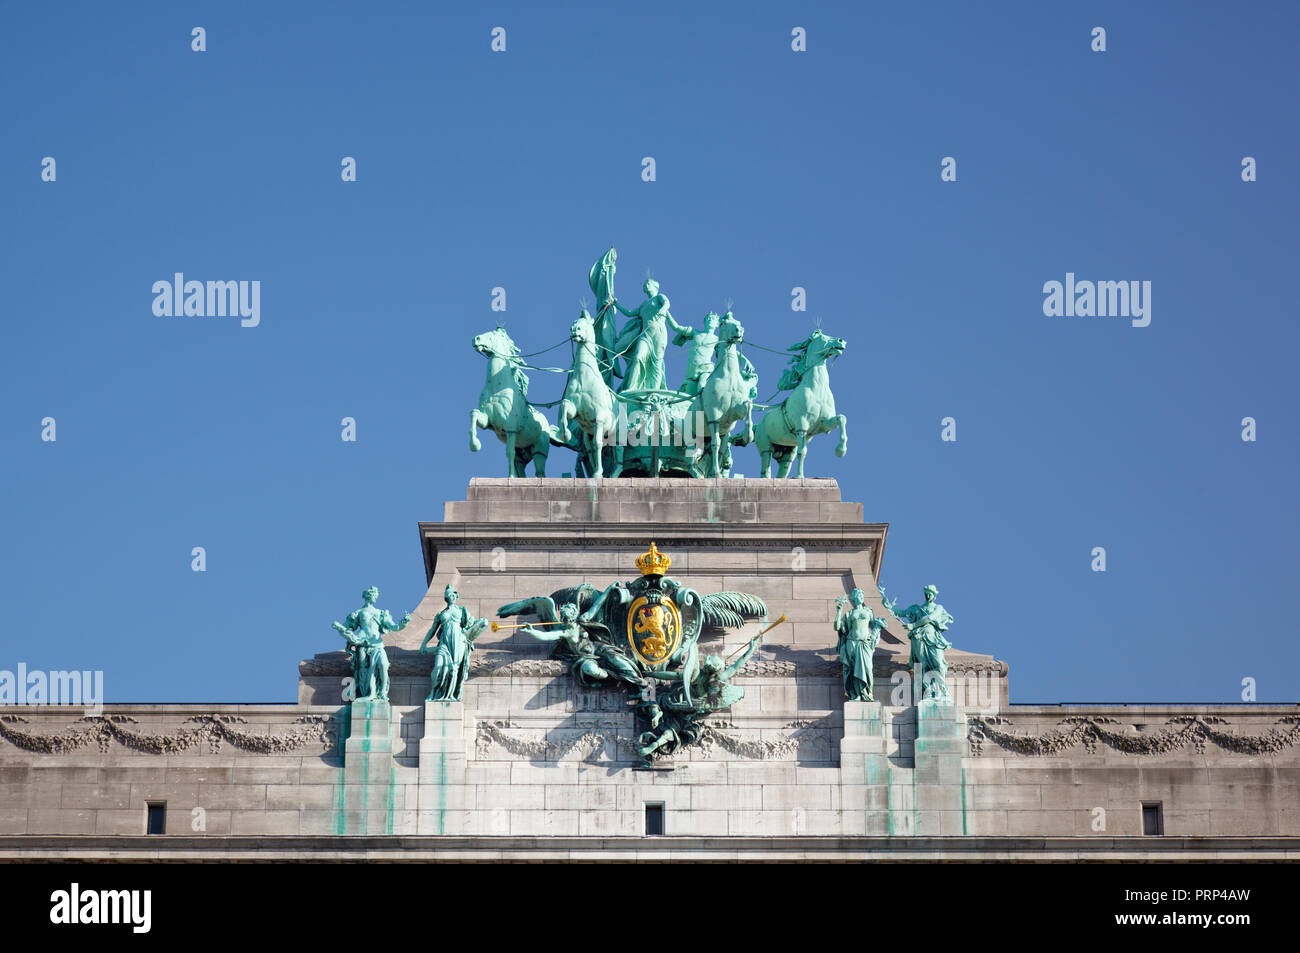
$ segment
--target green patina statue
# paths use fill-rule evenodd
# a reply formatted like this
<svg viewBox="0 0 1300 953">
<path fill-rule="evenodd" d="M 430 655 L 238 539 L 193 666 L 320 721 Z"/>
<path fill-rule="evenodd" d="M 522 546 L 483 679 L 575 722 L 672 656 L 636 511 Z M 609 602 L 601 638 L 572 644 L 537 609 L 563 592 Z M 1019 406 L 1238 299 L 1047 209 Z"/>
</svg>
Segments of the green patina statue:
<svg viewBox="0 0 1300 953">
<path fill-rule="evenodd" d="M 593 266 L 589 275 L 589 284 L 596 298 L 598 312 L 594 324 L 594 336 L 598 361 L 605 384 L 612 388 L 616 380 L 614 372 L 617 334 L 617 320 L 618 312 L 614 298 L 614 278 L 616 270 L 617 252 L 612 246 Z"/>
<path fill-rule="evenodd" d="M 657 755 L 672 753 L 684 746 L 698 740 L 703 730 L 703 721 L 708 715 L 729 708 L 745 696 L 744 688 L 730 683 L 757 648 L 761 635 L 756 635 L 748 643 L 737 659 L 729 665 L 720 655 L 703 656 L 697 667 L 685 667 L 679 671 L 653 671 L 648 673 L 652 678 L 672 684 L 672 688 L 663 695 L 641 705 L 648 727 L 637 737 L 637 752 L 649 766 Z"/>
<path fill-rule="evenodd" d="M 836 450 L 837 456 L 843 457 L 847 450 L 847 423 L 844 415 L 836 413 L 834 398 L 829 385 L 828 359 L 839 356 L 846 349 L 846 342 L 815 329 L 805 340 L 789 348 L 794 354 L 778 386 L 782 390 L 793 390 L 779 406 L 768 411 L 758 424 L 756 441 L 761 457 L 761 476 L 770 476 L 770 462 L 775 457 L 778 462 L 778 478 L 789 475 L 792 462 L 797 459 L 797 477 L 803 478 L 807 439 L 839 428 L 840 440 Z"/>
<path fill-rule="evenodd" d="M 555 432 L 541 412 L 527 401 L 529 380 L 523 369 L 524 363 L 519 356 L 520 352 L 503 327 L 499 327 L 474 337 L 473 348 L 488 359 L 484 386 L 480 394 L 478 408 L 471 413 L 470 450 L 477 451 L 482 447 L 477 435 L 477 429 L 491 429 L 506 445 L 507 477 L 524 476 L 527 463 L 533 461 L 537 477 L 545 476 L 546 462 Z"/>
<path fill-rule="evenodd" d="M 602 591 L 587 583 L 501 606 L 498 616 L 536 615 L 538 622 L 507 626 L 493 623 L 493 629 L 518 628 L 531 638 L 554 644 L 554 656 L 568 662 L 576 683 L 588 689 L 621 688 L 635 704 L 643 727 L 636 748 L 647 763 L 699 738 L 701 722 L 708 714 L 733 705 L 745 692 L 729 682 L 754 652 L 762 633 L 751 639 L 743 655 L 730 666 L 719 656 L 701 656 L 697 642 L 706 626 L 740 628 L 748 620 L 767 617 L 764 601 L 747 593 L 723 592 L 702 595 L 665 574 L 671 560 L 654 546 L 636 562 L 642 578 L 629 582 L 615 582 Z M 669 683 L 656 693 L 656 684 Z"/>
<path fill-rule="evenodd" d="M 924 587 L 924 603 L 912 605 L 900 612 L 896 611 L 894 602 L 884 601 L 885 608 L 907 628 L 911 644 L 910 661 L 921 680 L 924 699 L 948 699 L 950 695 L 946 682 L 947 665 L 944 652 L 953 645 L 942 634 L 955 620 L 936 600 L 938 589 L 931 584 Z M 880 597 L 885 598 L 885 588 L 879 587 Z"/>
<path fill-rule="evenodd" d="M 427 652 L 429 641 L 437 635 L 438 643 L 434 650 L 435 660 L 431 675 L 431 686 L 427 701 L 462 701 L 464 689 L 469 673 L 470 659 L 474 641 L 488 626 L 487 618 L 475 619 L 464 606 L 458 605 L 459 593 L 448 583 L 444 592 L 446 607 L 437 614 L 420 647 L 420 652 Z"/>
<path fill-rule="evenodd" d="M 350 653 L 357 698 L 387 700 L 389 689 L 389 664 L 383 641 L 383 633 L 402 631 L 412 618 L 408 612 L 399 623 L 394 622 L 388 611 L 379 609 L 375 604 L 379 595 L 378 587 L 371 586 L 362 593 L 364 605 L 347 616 L 343 623 L 335 622 L 331 624 L 346 640 Z"/>
<path fill-rule="evenodd" d="M 699 329 L 687 327 L 676 332 L 672 342 L 676 347 L 690 343 L 684 380 L 679 390 L 693 397 L 699 393 L 704 380 L 713 369 L 713 360 L 718 339 L 717 330 L 720 318 L 716 312 L 709 311 L 706 316 L 704 326 Z"/>
<path fill-rule="evenodd" d="M 846 418 L 835 410 L 826 362 L 844 351 L 846 342 L 814 330 L 805 340 L 787 349 L 792 355 L 777 391 L 790 391 L 778 407 L 757 403 L 758 375 L 741 350 L 744 330 L 732 314 L 707 313 L 702 328 L 683 327 L 672 316 L 669 300 L 652 277 L 644 282 L 645 301 L 632 311 L 625 308 L 614 293 L 617 251 L 612 247 L 591 267 L 587 281 L 597 300 L 594 318 L 585 308 L 569 330 L 573 356 L 561 399 L 545 404 L 531 403 L 526 369 L 565 373 L 560 368 L 535 368 L 528 364 L 503 327 L 475 336 L 473 348 L 488 359 L 486 379 L 471 420 L 471 450 L 479 451 L 478 429 L 491 429 L 505 445 L 508 477 L 524 476 L 531 461 L 537 476 L 544 476 L 551 446 L 575 450 L 574 475 L 595 477 L 658 476 L 721 477 L 732 475 L 732 447 L 757 443 L 763 476 L 769 476 L 773 457 L 778 463 L 778 477 L 803 476 L 808 438 L 838 429 L 841 437 L 835 453 L 843 457 L 847 448 Z M 690 345 L 682 387 L 677 391 L 666 386 L 665 356 L 670 330 L 674 346 Z M 557 425 L 552 428 L 541 408 L 559 405 Z M 754 407 L 768 411 L 755 428 Z M 732 429 L 743 420 L 743 432 L 733 436 Z M 620 331 L 619 315 L 629 318 Z"/>
<path fill-rule="evenodd" d="M 744 328 L 729 310 L 721 321 L 712 351 L 716 351 L 716 363 L 710 364 L 700 378 L 702 383 L 694 401 L 688 406 L 687 419 L 702 421 L 706 432 L 703 436 L 708 448 L 705 475 L 713 477 L 727 475 L 732 467 L 729 433 L 743 419 L 746 426 L 737 441 L 743 446 L 753 440 L 752 408 L 757 394 L 757 376 L 750 363 L 739 350 L 744 338 Z"/>
<path fill-rule="evenodd" d="M 643 287 L 647 300 L 634 311 L 627 311 L 614 297 L 613 302 L 618 310 L 631 319 L 624 327 L 614 346 L 616 355 L 624 357 L 626 367 L 621 376 L 620 393 L 647 390 L 661 390 L 666 388 L 664 357 L 667 344 L 667 325 L 679 333 L 685 330 L 672 318 L 669 299 L 659 292 L 659 283 L 652 278 L 648 278 Z"/>
<path fill-rule="evenodd" d="M 558 643 L 557 653 L 570 661 L 573 675 L 578 684 L 587 688 L 602 688 L 613 682 L 620 682 L 637 691 L 644 689 L 645 679 L 632 660 L 609 640 L 608 631 L 603 624 L 586 619 L 579 619 L 577 605 L 573 602 L 565 602 L 557 609 L 553 598 L 542 596 L 503 606 L 498 611 L 499 616 L 508 617 L 527 612 L 535 613 L 541 624 L 537 626 L 525 625 L 520 627 L 520 632 L 541 641 Z M 594 593 L 592 586 L 578 587 Z"/>
<path fill-rule="evenodd" d="M 849 701 L 873 701 L 874 679 L 873 664 L 874 652 L 880 640 L 880 631 L 886 624 L 884 619 L 876 618 L 869 606 L 865 605 L 865 593 L 859 588 L 854 588 L 848 596 L 837 600 L 834 628 L 838 635 L 838 655 L 841 662 L 844 694 Z"/>
<path fill-rule="evenodd" d="M 603 460 L 607 445 L 612 442 L 617 421 L 615 396 L 603 376 L 599 356 L 602 346 L 594 323 L 587 310 L 583 309 L 579 317 L 571 326 L 570 337 L 574 347 L 574 358 L 561 403 L 557 429 L 561 441 L 567 444 L 571 438 L 568 422 L 575 421 L 583 434 L 583 465 L 589 474 L 598 478 L 604 476 Z M 616 467 L 621 469 L 622 447 L 615 442 Z"/>
</svg>

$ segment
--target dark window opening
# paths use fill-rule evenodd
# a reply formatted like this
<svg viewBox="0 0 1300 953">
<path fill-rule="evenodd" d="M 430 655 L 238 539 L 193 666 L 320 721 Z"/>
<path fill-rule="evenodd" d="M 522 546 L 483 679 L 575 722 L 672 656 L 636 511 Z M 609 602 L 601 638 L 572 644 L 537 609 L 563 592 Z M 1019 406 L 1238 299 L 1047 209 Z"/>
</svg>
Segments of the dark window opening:
<svg viewBox="0 0 1300 953">
<path fill-rule="evenodd" d="M 1163 835 L 1163 826 L 1162 805 L 1161 801 L 1152 803 L 1144 803 L 1142 807 L 1143 827 L 1143 834 L 1156 836 Z"/>
<path fill-rule="evenodd" d="M 645 804 L 645 834 L 652 836 L 659 836 L 664 834 L 664 806 L 661 802 L 657 804 Z"/>
<path fill-rule="evenodd" d="M 165 825 L 166 809 L 165 802 L 147 803 L 147 834 L 154 835 L 161 835 L 165 833 Z"/>
</svg>

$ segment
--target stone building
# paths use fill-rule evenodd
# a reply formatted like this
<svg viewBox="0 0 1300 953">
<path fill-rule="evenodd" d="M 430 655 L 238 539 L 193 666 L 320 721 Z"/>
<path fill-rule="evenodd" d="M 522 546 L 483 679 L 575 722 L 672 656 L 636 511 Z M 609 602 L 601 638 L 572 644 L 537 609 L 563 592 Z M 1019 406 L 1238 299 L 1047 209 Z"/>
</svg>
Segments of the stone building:
<svg viewBox="0 0 1300 953">
<path fill-rule="evenodd" d="M 55 705 L 0 707 L 0 858 L 505 860 L 510 859 L 1263 859 L 1300 857 L 1300 709 L 1299 705 L 1011 705 L 1006 662 L 953 649 L 948 652 L 951 704 L 914 701 L 905 636 L 893 622 L 875 653 L 876 703 L 844 701 L 832 622 L 836 599 L 858 586 L 882 615 L 877 589 L 888 526 L 862 523 L 862 505 L 842 500 L 834 480 L 473 479 L 466 500 L 446 503 L 444 520 L 419 524 L 428 591 L 409 626 L 389 639 L 391 701 L 343 701 L 348 656 L 337 650 L 301 662 L 297 704 L 217 705 L 110 705 L 97 717 Z M 599 588 L 637 574 L 633 563 L 652 541 L 673 560 L 671 573 L 697 590 L 753 592 L 789 621 L 773 629 L 736 679 L 745 697 L 709 719 L 699 740 L 647 769 L 634 751 L 637 726 L 625 694 L 581 688 L 547 645 L 507 629 L 479 638 L 463 703 L 427 702 L 431 656 L 417 651 L 452 582 L 473 614 L 492 618 L 501 604 L 587 581 Z M 757 629 L 753 622 L 740 629 L 707 628 L 699 640 L 702 652 L 729 654 Z"/>
</svg>

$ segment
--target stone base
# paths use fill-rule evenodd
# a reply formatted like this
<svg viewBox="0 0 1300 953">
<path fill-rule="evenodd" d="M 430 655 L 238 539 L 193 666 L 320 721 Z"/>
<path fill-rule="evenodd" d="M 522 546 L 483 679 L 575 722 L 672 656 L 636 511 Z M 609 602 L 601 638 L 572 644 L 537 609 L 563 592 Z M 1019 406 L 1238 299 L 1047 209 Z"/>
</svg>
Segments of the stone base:
<svg viewBox="0 0 1300 953">
<path fill-rule="evenodd" d="M 394 834 L 395 789 L 394 732 L 393 711 L 388 701 L 376 699 L 358 699 L 351 703 L 349 735 L 344 745 L 342 788 L 343 811 L 338 814 L 339 834 Z"/>
</svg>

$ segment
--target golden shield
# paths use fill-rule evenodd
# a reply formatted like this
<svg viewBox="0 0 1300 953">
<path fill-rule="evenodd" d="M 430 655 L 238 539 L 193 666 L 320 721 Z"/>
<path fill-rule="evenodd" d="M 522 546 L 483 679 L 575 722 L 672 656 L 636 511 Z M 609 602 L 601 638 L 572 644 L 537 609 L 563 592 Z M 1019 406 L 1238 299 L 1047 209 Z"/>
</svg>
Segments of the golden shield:
<svg viewBox="0 0 1300 953">
<path fill-rule="evenodd" d="M 627 622 L 628 641 L 635 655 L 645 664 L 653 667 L 665 663 L 680 646 L 682 635 L 681 613 L 676 605 L 667 595 L 652 603 L 643 595 L 633 601 L 628 611 Z"/>
</svg>

